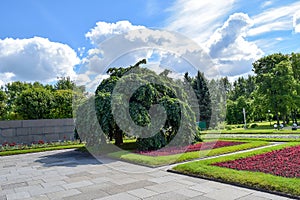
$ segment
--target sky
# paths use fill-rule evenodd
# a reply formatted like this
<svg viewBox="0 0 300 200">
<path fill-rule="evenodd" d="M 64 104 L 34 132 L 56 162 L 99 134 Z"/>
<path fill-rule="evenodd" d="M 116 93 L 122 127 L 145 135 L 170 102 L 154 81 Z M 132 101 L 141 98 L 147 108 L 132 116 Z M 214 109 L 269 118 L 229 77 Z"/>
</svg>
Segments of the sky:
<svg viewBox="0 0 300 200">
<path fill-rule="evenodd" d="M 186 71 L 200 70 L 212 78 L 217 75 L 228 76 L 231 81 L 240 76 L 251 74 L 252 62 L 266 55 L 279 52 L 283 53 L 300 52 L 300 0 L 294 0 L 254 0 L 250 1 L 240 0 L 143 0 L 84 0 L 2 0 L 0 8 L 0 85 L 15 81 L 54 83 L 58 77 L 69 76 L 79 84 L 84 85 L 93 90 L 101 80 L 106 77 L 105 72 L 109 66 L 126 66 L 131 65 L 143 58 L 147 58 L 149 67 L 157 71 L 168 67 L 174 71 L 174 77 L 178 76 Z"/>
</svg>

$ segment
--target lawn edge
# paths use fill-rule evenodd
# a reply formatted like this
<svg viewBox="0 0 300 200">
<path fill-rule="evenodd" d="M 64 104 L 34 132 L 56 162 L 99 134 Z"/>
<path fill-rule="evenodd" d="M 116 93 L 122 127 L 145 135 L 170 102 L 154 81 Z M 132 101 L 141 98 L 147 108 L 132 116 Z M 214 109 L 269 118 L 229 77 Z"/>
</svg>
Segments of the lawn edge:
<svg viewBox="0 0 300 200">
<path fill-rule="evenodd" d="M 265 192 L 268 193 L 285 197 L 295 199 L 299 199 L 299 196 L 296 196 L 292 194 L 289 194 L 277 191 L 269 190 L 260 188 L 252 187 L 248 185 L 235 182 L 228 181 L 221 179 L 209 177 L 201 175 L 191 174 L 178 171 L 172 169 L 168 169 L 167 172 L 173 173 L 177 174 L 191 177 L 195 178 L 199 178 L 203 179 L 217 182 L 227 184 L 244 188 L 254 190 L 261 192 Z"/>
<path fill-rule="evenodd" d="M 260 187 L 254 187 L 246 183 L 239 181 L 239 179 L 234 180 L 232 181 L 228 180 L 224 177 L 216 177 L 212 175 L 204 173 L 200 173 L 175 169 L 175 167 L 195 162 L 205 162 L 205 160 L 200 160 L 198 161 L 192 161 L 188 163 L 179 164 L 175 166 L 168 170 L 168 171 L 173 172 L 184 175 L 195 177 L 226 183 L 243 187 L 257 190 L 275 194 L 283 196 L 291 197 L 294 199 L 300 199 L 299 193 L 298 192 L 292 193 L 294 192 L 288 191 L 273 190 L 267 187 L 271 185 L 268 185 L 265 189 L 264 186 Z M 258 150 L 254 151 L 254 155 L 250 155 L 246 156 L 249 152 L 242 153 L 240 154 L 240 158 L 244 158 L 249 157 L 276 150 L 296 146 L 298 146 L 300 143 L 296 142 L 292 142 L 294 143 L 289 143 L 281 144 L 276 147 L 268 147 L 265 149 Z M 217 158 L 213 158 L 207 163 L 200 164 L 209 167 L 212 163 L 221 162 L 219 161 L 215 161 L 219 159 Z M 229 158 L 224 160 L 226 161 L 239 159 L 239 156 L 234 159 L 230 158 L 230 155 L 224 157 L 224 158 L 228 157 Z M 227 169 L 230 170 L 235 170 L 233 169 Z M 251 173 L 253 172 L 248 172 Z M 272 188 L 272 183 L 271 186 Z"/>
<path fill-rule="evenodd" d="M 180 162 L 170 163 L 154 165 L 150 165 L 142 162 L 132 161 L 134 160 L 126 159 L 121 157 L 117 157 L 106 155 L 106 157 L 115 159 L 115 160 L 128 162 L 129 163 L 147 167 L 154 168 L 164 167 L 172 165 L 179 165 L 184 163 L 189 162 L 199 161 L 199 158 L 188 159 Z M 270 144 L 270 142 L 264 142 L 269 144 L 262 144 L 254 147 L 248 148 L 243 149 L 235 151 L 231 151 L 219 154 L 207 155 L 200 158 L 200 160 L 209 159 L 209 158 L 213 158 L 216 156 L 225 156 L 228 154 L 229 154 L 242 151 L 249 150 L 262 147 L 266 147 L 267 148 Z M 224 139 L 228 141 L 232 141 L 234 140 L 228 139 Z M 256 141 L 259 142 L 264 143 L 261 141 Z M 249 141 L 245 143 L 250 143 Z M 221 148 L 225 148 L 227 147 L 223 147 Z M 239 144 L 242 145 L 244 144 Z M 130 151 L 129 153 L 131 153 Z"/>
<path fill-rule="evenodd" d="M 61 146 L 45 148 L 45 147 L 38 148 L 32 149 L 18 150 L 4 151 L 0 152 L 0 157 L 8 156 L 19 155 L 26 154 L 37 153 L 49 151 L 61 150 L 68 149 L 77 149 L 85 145 L 81 144 L 83 145 L 79 144 L 77 145 Z"/>
</svg>

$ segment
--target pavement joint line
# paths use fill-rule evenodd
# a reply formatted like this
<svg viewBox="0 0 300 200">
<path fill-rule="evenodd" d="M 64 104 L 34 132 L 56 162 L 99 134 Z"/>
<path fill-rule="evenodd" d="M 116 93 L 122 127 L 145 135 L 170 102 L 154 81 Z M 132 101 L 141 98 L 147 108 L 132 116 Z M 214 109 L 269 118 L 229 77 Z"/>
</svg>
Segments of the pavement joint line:
<svg viewBox="0 0 300 200">
<path fill-rule="evenodd" d="M 176 163 L 170 165 L 159 167 L 157 168 L 166 171 L 173 168 L 174 167 L 180 164 L 184 164 L 197 161 L 212 159 L 221 157 L 233 155 L 238 154 L 249 152 L 253 151 L 270 147 L 281 145 L 281 144 L 285 144 L 287 142 L 272 142 L 271 144 L 263 146 L 253 148 L 249 149 L 247 149 L 239 151 L 227 153 L 219 155 L 206 157 L 199 158 L 187 161 Z"/>
</svg>

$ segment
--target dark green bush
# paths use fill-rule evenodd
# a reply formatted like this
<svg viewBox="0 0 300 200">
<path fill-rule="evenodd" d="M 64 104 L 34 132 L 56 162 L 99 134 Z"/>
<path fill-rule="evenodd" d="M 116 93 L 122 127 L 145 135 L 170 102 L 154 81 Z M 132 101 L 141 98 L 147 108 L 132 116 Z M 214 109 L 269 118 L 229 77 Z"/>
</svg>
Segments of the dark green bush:
<svg viewBox="0 0 300 200">
<path fill-rule="evenodd" d="M 258 127 L 258 124 L 254 123 L 255 124 L 251 124 L 250 127 L 250 128 L 254 128 Z"/>
<path fill-rule="evenodd" d="M 165 146 L 167 143 L 165 136 L 162 131 L 158 133 L 151 137 L 145 138 L 138 138 L 136 142 L 137 148 L 138 150 L 143 151 L 147 151 L 156 150 L 161 148 Z"/>
</svg>

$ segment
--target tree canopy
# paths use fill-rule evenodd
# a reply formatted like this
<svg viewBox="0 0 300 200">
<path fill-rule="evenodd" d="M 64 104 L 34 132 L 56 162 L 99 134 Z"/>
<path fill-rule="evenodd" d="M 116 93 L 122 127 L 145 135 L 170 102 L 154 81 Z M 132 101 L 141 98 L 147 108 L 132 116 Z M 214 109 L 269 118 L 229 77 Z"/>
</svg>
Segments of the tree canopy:
<svg viewBox="0 0 300 200">
<path fill-rule="evenodd" d="M 276 53 L 270 55 L 264 56 L 253 63 L 253 69 L 254 75 L 250 75 L 246 78 L 240 77 L 232 83 L 232 88 L 228 94 L 227 112 L 226 119 L 227 123 L 242 123 L 242 111 L 243 107 L 246 108 L 247 114 L 247 121 L 255 121 L 267 119 L 274 116 L 278 124 L 281 119 L 283 123 L 289 122 L 290 118 L 296 123 L 299 116 L 300 96 L 300 84 L 299 80 L 300 68 L 300 54 L 296 53 L 288 54 Z M 244 104 L 240 102 L 244 100 Z"/>
<path fill-rule="evenodd" d="M 196 123 L 196 116 L 191 107 L 187 86 L 181 81 L 176 81 L 168 77 L 167 71 L 158 75 L 154 72 L 148 69 L 139 66 L 140 64 L 145 63 L 145 59 L 132 66 L 125 68 L 112 68 L 107 71 L 110 77 L 102 81 L 95 91 L 95 109 L 98 121 L 104 134 L 111 140 L 115 138 L 115 144 L 120 145 L 123 141 L 123 135 L 137 137 L 137 146 L 139 150 L 150 150 L 159 149 L 167 145 L 187 145 L 199 138 Z M 101 141 L 101 135 L 97 135 L 93 142 L 97 142 Z M 88 108 L 87 104 L 78 107 L 81 111 Z M 96 134 L 101 133 L 95 131 L 92 137 Z M 79 120 L 78 124 L 84 123 Z M 79 118 L 84 121 L 84 118 Z"/>
<path fill-rule="evenodd" d="M 57 84 L 53 85 L 44 85 L 39 82 L 30 83 L 18 81 L 7 83 L 0 91 L 0 119 L 3 120 L 36 119 L 43 118 L 72 118 L 73 114 L 73 110 L 77 108 L 78 107 L 77 102 L 73 99 L 80 101 L 85 98 L 84 96 L 85 88 L 82 86 L 78 86 L 68 77 L 63 77 L 58 80 Z M 74 109 L 73 109 L 72 105 L 75 105 Z"/>
<path fill-rule="evenodd" d="M 298 61 L 294 57 L 286 54 L 277 53 L 277 54 L 268 55 L 256 61 L 253 65 L 254 71 L 256 74 L 256 78 L 257 90 L 258 94 L 264 98 L 266 103 L 265 107 L 269 108 L 275 115 L 278 125 L 279 123 L 279 115 L 281 115 L 285 121 L 289 111 L 297 104 L 299 98 L 295 98 L 295 94 L 297 93 L 297 88 L 299 83 L 297 79 L 298 70 L 292 67 L 292 63 Z"/>
</svg>

